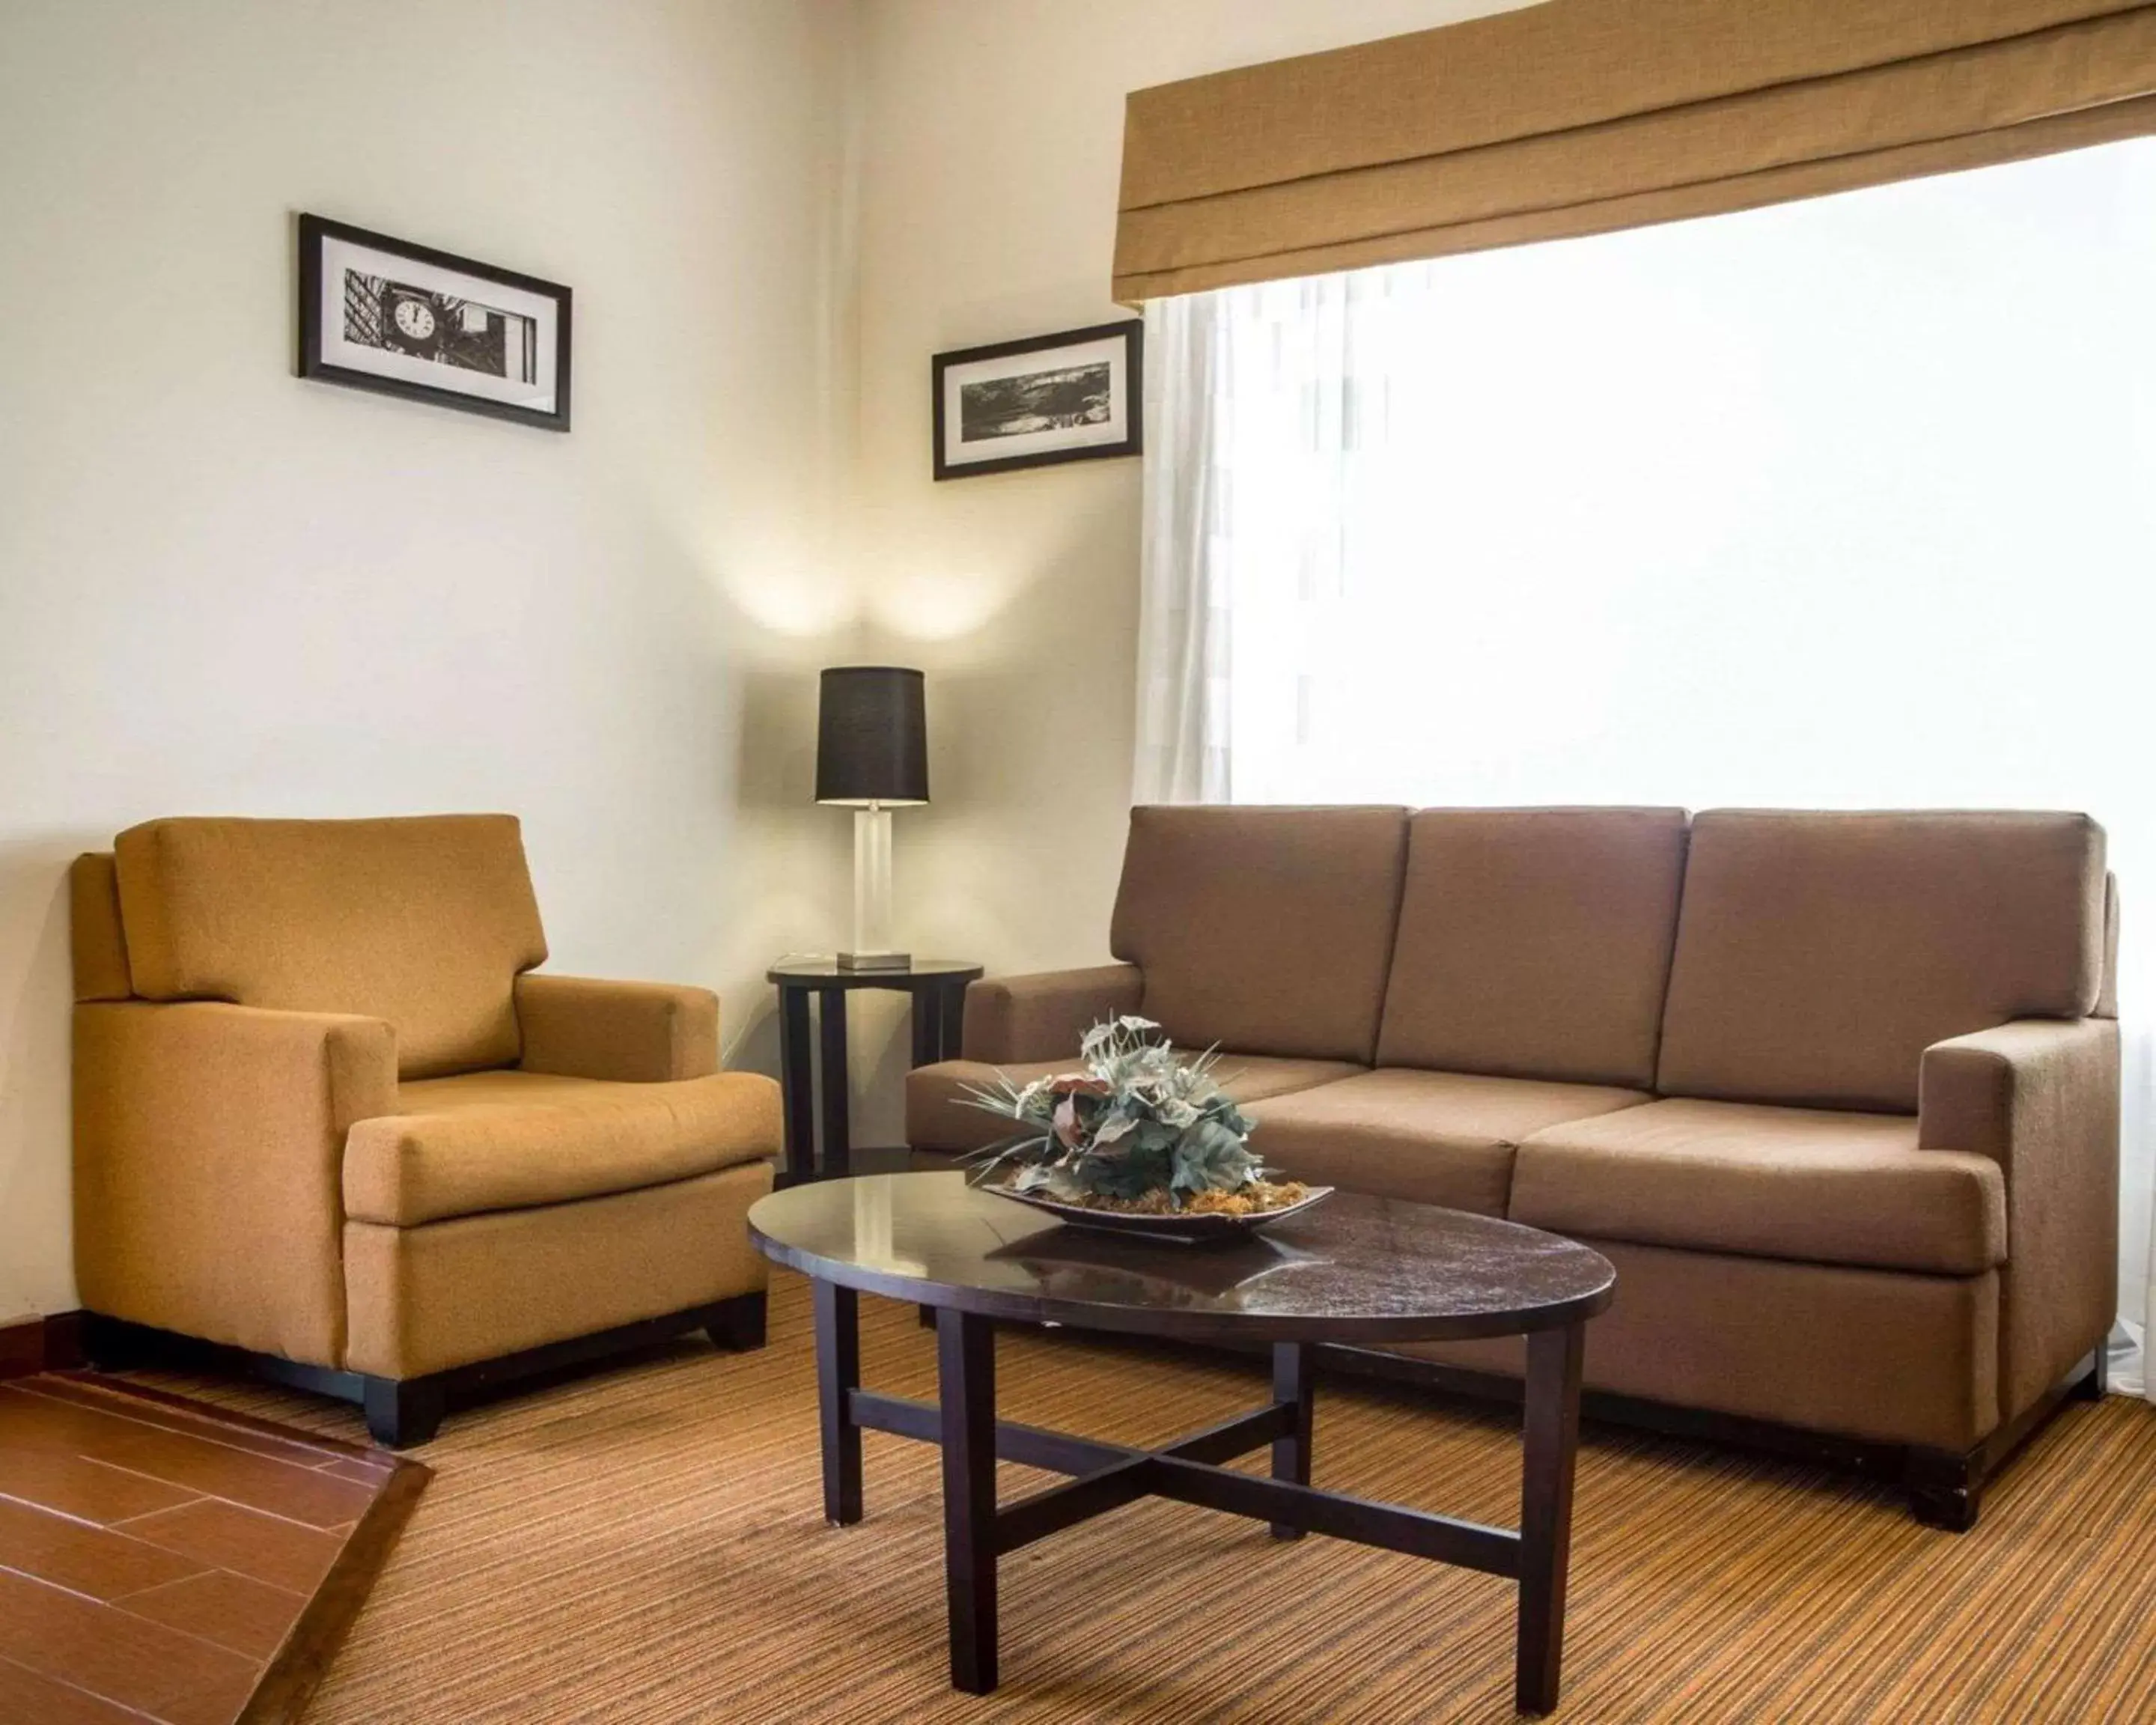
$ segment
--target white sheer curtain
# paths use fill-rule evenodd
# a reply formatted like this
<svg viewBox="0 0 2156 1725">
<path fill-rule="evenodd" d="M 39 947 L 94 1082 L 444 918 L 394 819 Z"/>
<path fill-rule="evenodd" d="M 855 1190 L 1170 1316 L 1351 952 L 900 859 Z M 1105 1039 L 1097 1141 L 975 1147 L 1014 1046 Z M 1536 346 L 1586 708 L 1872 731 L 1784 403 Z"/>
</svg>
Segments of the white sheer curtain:
<svg viewBox="0 0 2156 1725">
<path fill-rule="evenodd" d="M 2156 143 L 2138 142 L 1707 221 L 1158 302 L 1147 310 L 1151 407 L 1137 787 L 1140 800 L 2072 807 L 2104 822 L 2122 884 L 2127 1081 L 2121 1305 L 2136 1327 L 2150 1308 L 2151 1022 L 2156 1022 Z M 2121 1353 L 2123 1385 L 2140 1387 L 2138 1358 Z"/>
<path fill-rule="evenodd" d="M 1228 802 L 1229 593 L 1224 579 L 1233 514 L 1227 494 L 1234 416 L 1219 411 L 1226 358 L 1227 302 L 1218 294 L 1180 300 L 1148 313 L 1143 394 L 1149 408 L 1142 562 L 1137 743 L 1134 774 L 1137 802 Z"/>
</svg>

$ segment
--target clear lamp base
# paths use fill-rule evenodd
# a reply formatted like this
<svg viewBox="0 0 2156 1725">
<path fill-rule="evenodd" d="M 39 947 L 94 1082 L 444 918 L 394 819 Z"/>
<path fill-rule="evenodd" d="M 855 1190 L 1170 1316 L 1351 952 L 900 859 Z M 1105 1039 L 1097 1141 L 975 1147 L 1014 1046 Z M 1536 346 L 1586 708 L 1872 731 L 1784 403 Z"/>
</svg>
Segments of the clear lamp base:
<svg viewBox="0 0 2156 1725">
<path fill-rule="evenodd" d="M 891 910 L 891 811 L 874 803 L 855 812 L 854 930 L 853 950 L 836 954 L 838 968 L 850 971 L 901 971 L 911 968 L 910 955 L 890 949 Z"/>
</svg>

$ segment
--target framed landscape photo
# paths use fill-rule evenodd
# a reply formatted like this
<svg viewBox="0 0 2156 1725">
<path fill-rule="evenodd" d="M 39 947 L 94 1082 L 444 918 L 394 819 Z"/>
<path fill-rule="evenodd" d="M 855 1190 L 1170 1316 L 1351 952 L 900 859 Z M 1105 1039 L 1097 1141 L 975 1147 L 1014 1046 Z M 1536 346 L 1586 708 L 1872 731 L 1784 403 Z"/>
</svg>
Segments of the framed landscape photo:
<svg viewBox="0 0 2156 1725">
<path fill-rule="evenodd" d="M 564 286 L 310 214 L 299 217 L 299 376 L 420 400 L 567 432 L 570 424 L 572 290 Z"/>
<path fill-rule="evenodd" d="M 1049 336 L 939 354 L 933 358 L 934 475 L 937 480 L 1069 461 L 1136 454 L 1142 449 L 1142 322 L 1132 320 Z"/>
</svg>

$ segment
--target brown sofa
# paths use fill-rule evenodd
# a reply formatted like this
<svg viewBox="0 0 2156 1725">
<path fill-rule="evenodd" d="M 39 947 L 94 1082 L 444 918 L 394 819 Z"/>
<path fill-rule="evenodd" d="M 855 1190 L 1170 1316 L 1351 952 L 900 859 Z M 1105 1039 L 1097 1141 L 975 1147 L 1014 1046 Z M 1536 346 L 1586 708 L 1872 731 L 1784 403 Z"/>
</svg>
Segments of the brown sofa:
<svg viewBox="0 0 2156 1725">
<path fill-rule="evenodd" d="M 1989 1471 L 2071 1388 L 2101 1393 L 2102 1346 L 2115 1312 L 2118 1045 L 2107 980 L 2116 922 L 2101 828 L 2080 814 L 1547 809 L 1146 808 L 1134 810 L 1106 968 L 976 983 L 968 998 L 963 1058 L 910 1075 L 909 1141 L 924 1163 L 948 1159 L 993 1139 L 998 1123 L 963 1104 L 963 1088 L 999 1067 L 1022 1076 L 1068 1067 L 1084 1027 L 1110 1013 L 1142 1011 L 1183 1046 L 1218 1045 L 1266 1161 L 1301 1178 L 1511 1218 L 1593 1242 L 1620 1270 L 1619 1299 L 1589 1338 L 1591 1409 L 1896 1472 L 1927 1521 L 1969 1526 Z M 1424 1346 L 1362 1365 L 1496 1394 L 1522 1369 L 1517 1341 Z"/>
<path fill-rule="evenodd" d="M 375 1436 L 392 1445 L 425 1441 L 449 1404 L 489 1384 L 557 1368 L 628 1343 L 701 1327 L 728 1348 L 761 1345 L 767 1270 L 745 1236 L 747 1207 L 770 1189 L 780 1132 L 777 1087 L 766 1077 L 718 1072 L 717 999 L 705 989 L 534 974 L 547 954 L 516 820 L 504 815 L 352 821 L 160 820 L 132 829 L 74 866 L 75 1258 L 93 1356 L 103 1363 L 210 1356 L 362 1403 Z"/>
</svg>

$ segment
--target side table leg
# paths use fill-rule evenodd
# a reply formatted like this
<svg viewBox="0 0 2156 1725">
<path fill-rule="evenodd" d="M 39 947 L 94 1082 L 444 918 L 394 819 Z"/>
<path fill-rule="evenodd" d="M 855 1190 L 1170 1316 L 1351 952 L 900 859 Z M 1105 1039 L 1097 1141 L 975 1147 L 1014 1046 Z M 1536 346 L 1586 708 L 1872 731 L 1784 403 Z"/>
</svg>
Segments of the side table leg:
<svg viewBox="0 0 2156 1725">
<path fill-rule="evenodd" d="M 810 1018 L 808 993 L 803 989 L 782 985 L 780 1055 L 786 1184 L 814 1179 L 817 1163 L 810 1035 Z"/>
<path fill-rule="evenodd" d="M 956 1059 L 961 1057 L 965 1004 L 968 985 L 963 982 L 947 986 L 943 990 L 939 1017 L 940 1025 L 939 1060 Z"/>
<path fill-rule="evenodd" d="M 1584 1325 L 1534 1332 L 1528 1337 L 1525 1407 L 1520 1594 L 1518 1614 L 1516 1699 L 1520 1711 L 1540 1715 L 1555 1709 L 1559 1692 L 1572 1507 L 1578 1433 Z"/>
<path fill-rule="evenodd" d="M 943 1004 L 942 991 L 939 988 L 926 986 L 913 989 L 910 1003 L 911 1051 L 911 1067 L 917 1068 L 936 1063 L 943 1058 L 942 1018 Z"/>
<path fill-rule="evenodd" d="M 822 1067 L 821 1173 L 824 1178 L 842 1178 L 850 1173 L 850 1082 L 845 990 L 837 989 L 819 990 L 819 1033 Z"/>
<path fill-rule="evenodd" d="M 1274 1479 L 1306 1486 L 1310 1482 L 1314 1401 L 1309 1348 L 1302 1343 L 1276 1343 L 1272 1350 L 1273 1395 L 1276 1403 L 1293 1407 L 1293 1426 L 1289 1435 L 1274 1440 L 1271 1448 L 1271 1476 Z M 1302 1538 L 1301 1529 L 1276 1523 L 1270 1527 L 1273 1538 L 1287 1540 Z"/>
<path fill-rule="evenodd" d="M 998 1660 L 994 1379 L 994 1333 L 989 1320 L 945 1307 L 937 1312 L 940 1407 L 951 1676 L 954 1687 L 973 1694 L 988 1694 L 998 1686 Z"/>
<path fill-rule="evenodd" d="M 850 1393 L 860 1385 L 858 1296 L 855 1291 L 819 1279 L 812 1282 L 818 1369 L 821 1448 L 825 1513 L 828 1522 L 840 1526 L 858 1522 L 863 1517 L 862 1432 L 851 1416 Z"/>
</svg>

